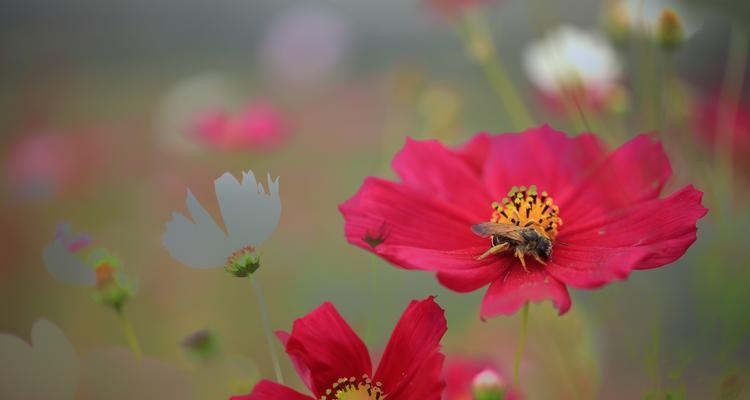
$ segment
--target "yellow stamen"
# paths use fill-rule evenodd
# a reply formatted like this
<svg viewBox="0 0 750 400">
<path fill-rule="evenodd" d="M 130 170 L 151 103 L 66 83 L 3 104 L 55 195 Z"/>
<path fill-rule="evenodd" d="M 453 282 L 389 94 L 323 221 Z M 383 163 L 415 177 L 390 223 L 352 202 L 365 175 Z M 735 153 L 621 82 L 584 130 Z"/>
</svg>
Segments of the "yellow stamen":
<svg viewBox="0 0 750 400">
<path fill-rule="evenodd" d="M 341 378 L 331 386 L 333 387 L 326 390 L 326 394 L 321 396 L 319 400 L 381 400 L 386 397 L 382 391 L 382 384 L 378 382 L 374 384 L 366 373 L 359 380 L 354 377 L 346 378 Z"/>
<path fill-rule="evenodd" d="M 511 224 L 523 227 L 532 227 L 549 238 L 554 239 L 558 233 L 557 228 L 563 224 L 562 219 L 558 216 L 559 208 L 554 203 L 553 199 L 545 192 L 538 193 L 535 185 L 531 185 L 528 189 L 524 186 L 518 187 L 513 187 L 506 197 L 502 199 L 502 203 L 495 202 L 491 205 L 495 210 L 492 215 L 491 222 Z"/>
</svg>

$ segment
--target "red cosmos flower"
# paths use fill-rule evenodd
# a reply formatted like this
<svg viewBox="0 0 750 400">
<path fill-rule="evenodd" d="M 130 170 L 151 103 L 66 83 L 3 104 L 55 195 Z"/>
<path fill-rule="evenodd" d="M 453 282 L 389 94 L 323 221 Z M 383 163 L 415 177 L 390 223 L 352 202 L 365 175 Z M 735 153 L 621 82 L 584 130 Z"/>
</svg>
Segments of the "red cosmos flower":
<svg viewBox="0 0 750 400">
<path fill-rule="evenodd" d="M 447 360 L 444 370 L 444 374 L 446 381 L 446 385 L 443 398 L 445 400 L 473 400 L 475 390 L 488 387 L 494 387 L 501 390 L 504 395 L 501 400 L 518 400 L 523 399 L 516 390 L 508 389 L 509 383 L 490 362 L 474 360 L 460 357 L 452 357 Z"/>
<path fill-rule="evenodd" d="M 400 268 L 436 271 L 438 280 L 447 288 L 460 292 L 471 292 L 489 284 L 481 309 L 481 317 L 512 314 L 529 301 L 552 300 L 561 315 L 572 306 L 567 286 L 590 289 L 627 277 L 631 270 L 657 268 L 678 259 L 696 239 L 696 223 L 707 211 L 701 204 L 702 193 L 689 185 L 662 199 L 658 196 L 672 172 L 669 161 L 660 144 L 647 135 L 640 135 L 609 154 L 596 135 L 586 134 L 571 138 L 544 125 L 518 134 L 491 135 L 481 132 L 459 149 L 447 148 L 436 140 L 418 141 L 408 139 L 404 149 L 394 158 L 392 165 L 401 181 L 395 182 L 373 177 L 367 178 L 358 193 L 339 207 L 345 219 L 345 234 L 349 242 L 373 252 Z M 514 240 L 495 236 L 491 239 L 472 233 L 472 226 L 489 221 L 529 228 L 514 234 Z M 521 236 L 538 242 L 537 253 L 521 247 Z M 484 254 L 493 246 L 506 249 L 495 254 Z M 383 236 L 377 241 L 364 239 L 379 233 Z"/>
<path fill-rule="evenodd" d="M 284 142 L 288 135 L 287 127 L 279 111 L 269 103 L 263 102 L 256 102 L 248 105 L 238 115 L 230 115 L 223 111 L 210 110 L 199 115 L 194 124 L 194 132 L 197 138 L 209 145 L 222 150 L 256 150 L 265 151 L 274 149 Z"/>
<path fill-rule="evenodd" d="M 284 332 L 277 333 L 303 382 L 312 391 L 312 396 L 302 394 L 289 388 L 267 380 L 259 382 L 250 395 L 233 397 L 234 400 L 308 400 L 312 399 L 333 400 L 358 400 L 379 399 L 414 400 L 440 400 L 443 389 L 442 368 L 444 357 L 439 351 L 439 342 L 447 329 L 443 311 L 434 301 L 432 296 L 420 301 L 412 301 L 404 312 L 394 330 L 374 376 L 369 353 L 363 342 L 340 315 L 331 303 L 325 303 L 306 316 L 295 321 L 291 334 Z"/>
<path fill-rule="evenodd" d="M 475 7 L 483 3 L 488 2 L 492 0 L 424 0 L 424 3 L 429 7 L 431 11 L 436 13 L 444 18 L 453 19 L 460 17 L 465 10 Z"/>
<path fill-rule="evenodd" d="M 718 94 L 699 102 L 695 105 L 694 120 L 694 125 L 702 140 L 713 146 L 717 144 L 722 130 L 728 135 L 736 166 L 745 172 L 750 173 L 750 104 L 740 102 L 735 115 L 729 115 L 730 110 L 722 110 L 722 103 Z M 726 121 L 724 125 L 719 121 Z"/>
</svg>

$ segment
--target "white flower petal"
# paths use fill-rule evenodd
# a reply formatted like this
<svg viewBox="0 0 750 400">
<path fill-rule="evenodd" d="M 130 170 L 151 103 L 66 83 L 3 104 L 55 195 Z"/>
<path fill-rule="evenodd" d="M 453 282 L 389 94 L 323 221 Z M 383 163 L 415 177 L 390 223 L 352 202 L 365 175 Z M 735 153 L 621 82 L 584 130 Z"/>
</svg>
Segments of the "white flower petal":
<svg viewBox="0 0 750 400">
<path fill-rule="evenodd" d="M 180 213 L 173 213 L 173 219 L 166 224 L 166 231 L 162 237 L 162 242 L 173 258 L 193 268 L 208 268 L 222 266 L 226 259 L 235 250 L 224 233 L 205 209 L 188 189 L 186 200 L 188 210 L 195 223 Z"/>
<path fill-rule="evenodd" d="M 130 400 L 134 399 L 143 400 L 189 400 L 193 398 L 190 382 L 186 375 L 172 366 L 154 358 L 146 357 L 137 361 L 130 350 L 115 348 L 96 351 L 86 355 L 82 362 L 81 384 L 80 394 L 82 399 Z"/>
<path fill-rule="evenodd" d="M 278 192 L 279 188 L 278 178 L 274 181 L 268 176 L 268 192 L 264 189 L 263 185 L 257 182 L 252 171 L 243 172 L 243 180 L 241 185 L 231 173 L 226 173 L 215 181 L 215 188 L 223 219 L 229 233 L 230 240 L 234 246 L 234 251 L 247 245 L 258 246 L 264 242 L 276 228 L 280 219 L 281 205 Z"/>
<path fill-rule="evenodd" d="M 24 341 L 15 336 L 7 334 L 0 334 L 0 354 L 2 358 L 2 371 L 0 375 L 0 399 L 13 399 L 36 400 L 57 399 L 66 400 L 75 398 L 79 377 L 79 367 L 77 357 L 74 349 L 64 334 L 56 325 L 45 319 L 40 319 L 33 324 L 31 335 L 31 346 Z"/>
<path fill-rule="evenodd" d="M 584 85 L 600 89 L 609 87 L 617 81 L 621 74 L 621 67 L 615 51 L 606 40 L 598 36 L 570 26 L 562 26 L 550 32 L 543 38 L 530 44 L 526 49 L 523 55 L 524 66 L 527 74 L 532 83 L 540 89 L 547 92 L 557 93 L 565 83 L 580 83 Z"/>
<path fill-rule="evenodd" d="M 64 283 L 88 286 L 93 286 L 96 282 L 96 275 L 93 269 L 69 250 L 62 241 L 58 239 L 47 245 L 43 251 L 43 261 L 48 272 L 56 279 Z"/>
</svg>

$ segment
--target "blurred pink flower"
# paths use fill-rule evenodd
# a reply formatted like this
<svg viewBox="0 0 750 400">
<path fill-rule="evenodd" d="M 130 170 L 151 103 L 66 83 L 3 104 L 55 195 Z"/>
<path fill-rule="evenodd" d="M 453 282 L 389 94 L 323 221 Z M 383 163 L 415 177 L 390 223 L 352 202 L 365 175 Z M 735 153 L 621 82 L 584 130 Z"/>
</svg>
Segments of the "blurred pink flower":
<svg viewBox="0 0 750 400">
<path fill-rule="evenodd" d="M 425 0 L 424 3 L 429 7 L 430 11 L 434 12 L 439 15 L 451 19 L 459 18 L 463 12 L 468 9 L 490 1 L 491 0 Z"/>
<path fill-rule="evenodd" d="M 90 182 L 96 173 L 102 169 L 97 167 L 104 159 L 105 152 L 104 137 L 97 131 L 86 133 L 61 132 L 47 130 L 20 136 L 17 140 L 9 144 L 5 164 L 5 180 L 10 192 L 24 199 L 42 200 L 73 191 Z"/>
<path fill-rule="evenodd" d="M 738 169 L 750 174 L 750 104 L 743 102 L 739 104 L 735 115 L 731 115 L 732 111 L 728 107 L 723 106 L 719 95 L 715 94 L 699 100 L 694 107 L 694 126 L 702 141 L 714 146 L 719 145 L 720 131 L 724 129 L 730 140 L 729 146 L 732 150 L 734 160 Z"/>
<path fill-rule="evenodd" d="M 77 146 L 73 145 L 71 138 L 65 135 L 52 132 L 45 132 L 38 134 L 24 136 L 17 142 L 9 146 L 6 170 L 6 180 L 12 191 L 26 198 L 36 199 L 49 197 L 63 188 L 73 183 L 78 172 L 81 167 L 81 161 L 76 152 Z"/>
<path fill-rule="evenodd" d="M 474 399 L 473 391 L 476 385 L 480 385 L 495 384 L 505 388 L 505 395 L 501 400 L 518 400 L 522 399 L 517 390 L 508 388 L 508 378 L 489 361 L 459 357 L 449 357 L 446 361 L 444 369 L 444 374 L 446 385 L 443 396 L 444 400 L 470 400 Z M 493 380 L 488 380 L 487 377 L 493 377 Z"/>
<path fill-rule="evenodd" d="M 274 20 L 262 44 L 260 57 L 264 62 L 270 75 L 277 78 L 280 83 L 290 83 L 296 87 L 301 84 L 314 86 L 332 76 L 345 60 L 351 41 L 351 30 L 347 21 L 342 15 L 332 9 L 312 6 L 298 6 L 290 8 Z"/>
<path fill-rule="evenodd" d="M 288 127 L 281 114 L 272 104 L 262 101 L 258 101 L 248 104 L 240 113 L 232 114 L 222 110 L 208 110 L 198 115 L 194 122 L 193 131 L 197 138 L 208 145 L 223 150 L 245 150 L 268 151 L 279 147 L 287 138 L 289 133 Z"/>
</svg>

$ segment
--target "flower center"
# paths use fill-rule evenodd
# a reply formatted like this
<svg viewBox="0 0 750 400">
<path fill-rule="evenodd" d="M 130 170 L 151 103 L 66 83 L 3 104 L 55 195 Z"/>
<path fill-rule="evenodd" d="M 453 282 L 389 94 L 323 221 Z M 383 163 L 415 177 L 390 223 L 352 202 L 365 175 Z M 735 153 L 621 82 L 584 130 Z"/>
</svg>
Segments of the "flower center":
<svg viewBox="0 0 750 400">
<path fill-rule="evenodd" d="M 495 210 L 492 215 L 491 222 L 507 224 L 511 224 L 522 227 L 532 227 L 550 239 L 554 239 L 558 233 L 557 229 L 563 222 L 559 215 L 559 208 L 554 203 L 552 198 L 545 192 L 538 193 L 535 185 L 531 185 L 528 189 L 524 186 L 518 187 L 514 186 L 505 198 L 503 198 L 501 203 L 493 202 L 492 207 Z"/>
<path fill-rule="evenodd" d="M 374 384 L 366 373 L 359 380 L 354 377 L 346 378 L 341 378 L 333 384 L 331 388 L 326 390 L 326 394 L 321 396 L 319 400 L 378 400 L 386 398 L 381 389 L 382 384 L 378 382 Z"/>
</svg>

